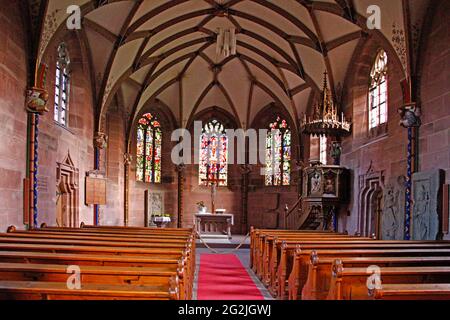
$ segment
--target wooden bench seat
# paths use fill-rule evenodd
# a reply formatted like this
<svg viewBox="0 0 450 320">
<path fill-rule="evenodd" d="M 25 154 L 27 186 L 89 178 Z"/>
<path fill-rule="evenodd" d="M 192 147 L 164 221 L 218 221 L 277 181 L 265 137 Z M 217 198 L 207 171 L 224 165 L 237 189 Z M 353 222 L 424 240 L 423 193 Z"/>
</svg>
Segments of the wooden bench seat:
<svg viewBox="0 0 450 320">
<path fill-rule="evenodd" d="M 91 240 L 102 239 L 106 241 L 110 239 L 122 239 L 125 241 L 137 241 L 141 242 L 144 241 L 159 240 L 163 237 L 173 242 L 174 240 L 179 241 L 187 241 L 189 236 L 183 235 L 157 235 L 153 234 L 147 235 L 121 234 L 115 234 L 113 233 L 109 234 L 87 233 L 65 232 L 28 231 L 17 231 L 15 232 L 5 234 L 10 237 L 39 237 L 56 238 L 60 237 L 71 238 L 87 239 Z"/>
<path fill-rule="evenodd" d="M 321 241 L 325 240 L 329 241 L 350 240 L 358 239 L 359 240 L 371 240 L 368 238 L 364 238 L 364 239 L 352 237 L 346 235 L 328 234 L 319 235 L 315 234 L 307 234 L 305 235 L 286 236 L 284 235 L 267 235 L 260 238 L 260 242 L 257 249 L 255 254 L 256 260 L 256 272 L 263 280 L 263 275 L 268 273 L 268 265 L 272 255 L 275 242 L 285 241 L 291 243 L 300 243 L 303 241 Z"/>
<path fill-rule="evenodd" d="M 368 279 L 371 275 L 366 268 L 346 268 L 340 260 L 334 262 L 330 288 L 327 296 L 327 300 L 365 300 L 369 299 L 367 292 L 368 287 L 367 283 Z M 450 283 L 450 266 L 435 267 L 421 266 L 419 267 L 386 267 L 380 268 L 379 273 L 380 280 L 383 287 L 387 284 L 397 284 L 406 283 L 410 284 L 431 283 Z"/>
<path fill-rule="evenodd" d="M 302 290 L 302 300 L 325 300 L 330 289 L 332 267 L 336 260 L 333 258 L 320 258 L 312 256 L 311 260 L 309 264 L 307 280 Z M 342 264 L 348 267 L 368 268 L 369 266 L 388 267 L 399 267 L 403 266 L 407 267 L 412 266 L 450 266 L 450 256 L 437 256 L 435 257 L 346 257 L 340 259 Z"/>
<path fill-rule="evenodd" d="M 418 249 L 450 249 L 450 242 L 412 241 L 375 241 L 371 240 L 367 241 L 339 241 L 329 242 L 325 240 L 314 243 L 303 241 L 302 244 L 289 244 L 285 241 L 282 243 L 277 242 L 276 250 L 272 255 L 272 260 L 269 269 L 274 273 L 271 277 L 271 292 L 275 292 L 278 297 L 282 298 L 286 298 L 287 290 L 286 281 L 293 272 L 294 264 L 294 258 L 298 248 L 301 248 L 302 251 L 313 250 L 338 250 L 349 249 L 353 250 L 358 249 Z M 302 272 L 302 270 L 294 272 L 295 276 Z"/>
<path fill-rule="evenodd" d="M 165 286 L 169 289 L 169 279 L 177 275 L 178 264 L 162 267 L 123 267 L 101 266 L 79 266 L 81 271 L 81 283 L 113 284 L 134 285 L 152 285 Z M 68 265 L 52 264 L 6 263 L 0 263 L 0 280 L 27 281 L 67 282 L 70 275 L 67 272 Z"/>
<path fill-rule="evenodd" d="M 42 252 L 20 251 L 0 251 L 0 262 L 21 263 L 50 264 L 97 266 L 138 267 L 162 267 L 164 266 L 178 264 L 180 257 L 180 253 L 172 254 L 156 254 L 149 257 L 131 256 L 104 255 L 96 254 L 59 253 Z"/>
<path fill-rule="evenodd" d="M 311 231 L 307 230 L 303 231 L 285 230 L 267 230 L 257 229 L 251 228 L 250 237 L 251 244 L 250 259 L 250 267 L 256 272 L 256 267 L 258 256 L 263 254 L 263 241 L 266 236 L 296 236 L 300 237 L 303 236 L 307 236 L 316 237 L 322 235 L 338 235 L 340 234 L 328 231 Z"/>
<path fill-rule="evenodd" d="M 195 235 L 192 229 L 182 229 L 161 230 L 142 228 L 90 228 L 82 229 L 46 228 L 30 231 L 19 231 L 10 226 L 7 234 L 0 234 L 0 281 L 6 286 L 0 293 L 0 297 L 11 299 L 11 291 L 14 299 L 73 299 L 120 299 L 191 299 L 195 266 Z M 67 289 L 67 281 L 72 274 L 67 270 L 68 266 L 78 266 L 81 270 L 80 276 L 83 289 L 75 292 Z"/>
<path fill-rule="evenodd" d="M 159 286 L 136 286 L 116 285 L 94 284 L 83 284 L 81 290 L 72 290 L 68 289 L 66 283 L 58 282 L 19 281 L 0 281 L 0 300 L 175 300 L 179 299 L 178 295 L 174 289 L 167 291 L 165 287 Z"/>
<path fill-rule="evenodd" d="M 65 238 L 57 239 L 42 238 L 16 237 L 0 236 L 0 243 L 15 243 L 20 244 L 18 243 L 28 244 L 26 243 L 40 244 L 73 245 L 96 246 L 107 246 L 116 247 L 121 246 L 139 248 L 137 247 L 146 248 L 186 248 L 186 241 L 177 241 L 173 243 L 169 241 L 170 239 L 165 240 L 164 238 L 153 240 L 150 242 L 137 242 L 115 241 L 90 240 L 78 239 L 63 239 Z"/>
<path fill-rule="evenodd" d="M 309 264 L 312 255 L 319 255 L 321 259 L 328 258 L 332 259 L 333 258 L 338 259 L 346 257 L 365 257 L 363 256 L 380 257 L 386 256 L 394 257 L 409 256 L 413 257 L 434 256 L 450 256 L 450 248 L 446 249 L 437 249 L 429 248 L 421 249 L 381 248 L 377 249 L 373 248 L 365 249 L 357 249 L 348 248 L 344 249 L 336 249 L 332 250 L 328 249 L 314 250 L 302 250 L 298 249 L 295 255 L 293 267 L 288 279 L 288 300 L 296 300 L 301 298 L 300 294 L 304 285 L 307 281 Z"/>
<path fill-rule="evenodd" d="M 447 283 L 443 284 L 391 284 L 383 285 L 383 288 L 379 289 L 375 289 L 374 292 L 369 292 L 369 295 L 378 300 L 450 300 L 450 284 Z"/>
</svg>

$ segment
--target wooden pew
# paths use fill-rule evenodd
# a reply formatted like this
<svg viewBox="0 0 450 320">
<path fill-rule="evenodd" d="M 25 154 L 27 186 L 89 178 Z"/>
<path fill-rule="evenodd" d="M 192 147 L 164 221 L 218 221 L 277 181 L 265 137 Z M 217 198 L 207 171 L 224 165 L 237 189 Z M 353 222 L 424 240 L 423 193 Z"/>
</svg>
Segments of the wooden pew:
<svg viewBox="0 0 450 320">
<path fill-rule="evenodd" d="M 81 271 L 80 275 L 81 283 L 100 284 L 129 285 L 138 286 L 153 286 L 164 287 L 168 293 L 171 278 L 177 275 L 178 264 L 161 267 L 128 267 L 96 266 L 79 266 Z M 66 283 L 70 275 L 67 272 L 68 266 L 65 265 L 17 263 L 0 263 L 0 280 L 15 281 L 61 282 Z M 179 291 L 184 293 L 184 287 L 180 286 Z"/>
<path fill-rule="evenodd" d="M 350 248 L 342 249 L 338 249 L 302 250 L 298 248 L 295 255 L 293 268 L 288 280 L 288 299 L 293 300 L 302 299 L 300 294 L 307 280 L 308 276 L 309 263 L 312 258 L 318 255 L 322 258 L 338 259 L 345 257 L 363 257 L 367 256 L 376 257 L 391 257 L 410 256 L 414 257 L 433 256 L 450 256 L 450 248 L 444 249 L 437 249 L 429 248 L 419 249 L 383 248 L 355 249 Z"/>
<path fill-rule="evenodd" d="M 163 234 L 150 236 L 145 232 L 133 230 L 115 229 L 108 232 L 97 232 L 93 230 L 88 233 L 79 233 L 63 229 L 55 229 L 51 231 L 33 232 L 22 232 L 9 228 L 10 234 L 0 236 L 0 257 L 7 249 L 8 255 L 3 254 L 3 259 L 27 262 L 30 269 L 30 255 L 34 262 L 41 264 L 46 261 L 57 261 L 62 258 L 70 260 L 72 264 L 81 265 L 89 263 L 90 268 L 99 268 L 100 264 L 116 264 L 108 268 L 117 268 L 118 273 L 124 273 L 122 269 L 137 266 L 142 269 L 142 264 L 147 268 L 158 268 L 152 272 L 171 271 L 171 276 L 176 275 L 176 282 L 186 289 L 178 289 L 178 296 L 190 298 L 192 293 L 192 285 L 195 268 L 195 239 L 192 230 L 183 230 L 179 232 L 175 230 L 170 234 Z M 20 254 L 22 250 L 29 250 L 28 257 Z M 63 267 L 60 260 L 55 268 L 59 270 Z M 166 284 L 170 278 L 166 276 L 164 280 Z M 181 270 L 177 272 L 177 262 Z M 100 257 L 94 253 L 101 253 Z M 167 242 L 173 243 L 167 246 Z M 142 272 L 150 270 L 139 270 Z"/>
<path fill-rule="evenodd" d="M 53 238 L 59 238 L 63 236 L 67 238 L 73 238 L 93 240 L 108 240 L 112 238 L 119 239 L 125 241 L 136 241 L 141 242 L 144 240 L 161 240 L 162 238 L 170 240 L 171 242 L 178 241 L 185 241 L 189 238 L 185 235 L 179 235 L 175 234 L 161 235 L 151 234 L 147 235 L 125 234 L 116 234 L 86 233 L 54 231 L 31 231 L 17 231 L 10 233 L 5 234 L 11 237 L 30 237 Z"/>
<path fill-rule="evenodd" d="M 276 241 L 284 241 L 292 243 L 298 243 L 302 241 L 311 241 L 318 240 L 316 241 L 326 240 L 331 241 L 340 240 L 361 239 L 350 236 L 338 234 L 333 234 L 324 234 L 320 235 L 314 234 L 284 235 L 286 234 L 270 235 L 266 235 L 260 238 L 260 243 L 259 256 L 257 256 L 258 266 L 257 270 L 257 274 L 263 281 L 268 286 L 268 278 L 270 274 L 269 267 L 270 260 L 272 259 L 273 247 Z M 364 240 L 369 240 L 369 238 L 364 238 Z"/>
<path fill-rule="evenodd" d="M 144 267 L 162 267 L 170 265 L 177 265 L 180 258 L 180 253 L 172 254 L 156 254 L 149 257 L 131 256 L 120 256 L 112 255 L 90 254 L 68 253 L 37 252 L 27 251 L 0 251 L 0 262 L 19 263 L 46 264 L 78 265 L 93 266 Z"/>
<path fill-rule="evenodd" d="M 373 292 L 369 289 L 369 295 L 375 299 L 380 300 L 450 300 L 450 284 L 447 283 L 443 284 L 389 284 L 383 285 L 382 289 L 375 289 Z"/>
<path fill-rule="evenodd" d="M 183 300 L 186 296 L 188 299 L 192 297 L 193 282 L 195 269 L 192 268 L 186 256 L 186 254 L 181 251 L 177 251 L 176 254 L 177 259 L 175 264 L 168 264 L 166 259 L 165 266 L 158 267 L 172 270 L 177 267 L 178 267 L 177 273 L 179 286 L 179 293 Z M 150 264 L 148 260 L 156 257 L 152 254 L 147 255 L 147 258 L 143 258 L 139 255 L 136 255 L 137 251 L 132 252 L 133 254 L 122 256 L 116 255 L 113 248 L 107 248 L 112 250 L 110 251 L 113 265 L 114 264 L 125 264 L 128 268 L 135 265 L 140 268 L 145 264 L 149 265 Z M 76 252 L 77 254 L 82 256 L 78 262 L 82 262 L 89 257 L 76 250 L 81 248 L 79 247 L 73 247 L 71 252 Z M 51 255 L 54 250 L 51 248 L 43 248 L 38 245 L 37 251 L 43 251 L 48 250 L 48 255 Z M 58 257 L 56 253 L 54 257 L 48 257 L 51 259 L 55 259 Z M 30 258 L 26 256 L 25 260 L 28 264 Z M 91 253 L 90 251 L 86 251 L 86 253 Z M 160 255 L 164 254 L 163 250 Z M 85 250 L 82 247 L 81 250 Z"/>
<path fill-rule="evenodd" d="M 309 235 L 316 236 L 323 235 L 338 234 L 330 231 L 318 231 L 310 230 L 312 231 L 292 230 L 276 230 L 258 229 L 254 229 L 252 226 L 250 234 L 251 245 L 250 260 L 250 267 L 256 272 L 256 268 L 257 264 L 258 256 L 263 254 L 263 245 L 264 237 L 269 235 L 288 236 L 298 236 L 302 235 L 306 236 Z"/>
<path fill-rule="evenodd" d="M 0 300 L 180 300 L 175 286 L 171 286 L 171 289 L 167 292 L 165 287 L 153 286 L 139 286 L 84 284 L 80 290 L 72 290 L 68 289 L 66 283 L 59 282 L 17 281 L 0 281 Z M 175 284 L 175 279 L 171 281 Z"/>
<path fill-rule="evenodd" d="M 333 265 L 332 270 L 332 275 L 329 292 L 328 291 L 327 300 L 366 300 L 370 298 L 367 294 L 369 277 L 372 275 L 372 271 L 365 268 L 348 268 L 344 266 L 341 260 L 336 260 Z M 383 287 L 387 284 L 393 284 L 406 283 L 410 284 L 431 283 L 450 283 L 450 266 L 434 267 L 423 266 L 417 267 L 407 267 L 383 267 L 379 269 L 379 284 Z"/>
<path fill-rule="evenodd" d="M 301 283 L 298 283 L 298 279 L 304 278 L 307 273 L 307 268 L 310 258 L 308 254 L 306 261 L 304 255 L 302 260 L 298 256 L 297 265 L 295 257 L 300 247 L 301 251 L 316 250 L 342 250 L 346 249 L 351 250 L 364 249 L 387 249 L 391 250 L 396 249 L 450 249 L 450 242 L 410 241 L 376 241 L 372 240 L 366 241 L 357 241 L 351 240 L 349 241 L 342 241 L 336 242 L 321 241 L 314 243 L 303 242 L 302 245 L 298 244 L 288 244 L 285 242 L 278 244 L 278 249 L 281 253 L 277 268 L 275 265 L 276 261 L 271 264 L 272 271 L 276 270 L 275 283 L 272 283 L 272 290 L 276 290 L 277 296 L 285 300 L 287 292 L 286 291 L 286 281 L 289 275 L 288 283 L 292 286 L 296 286 L 301 287 Z M 275 259 L 277 255 L 273 255 Z"/>
<path fill-rule="evenodd" d="M 432 257 L 426 256 L 424 257 L 348 257 L 342 258 L 340 263 L 349 267 L 366 268 L 370 266 L 389 267 L 430 266 L 450 266 L 450 256 L 434 256 Z M 308 271 L 308 278 L 302 290 L 302 300 L 325 300 L 330 289 L 332 266 L 336 259 L 332 258 L 320 258 L 312 256 Z"/>
</svg>

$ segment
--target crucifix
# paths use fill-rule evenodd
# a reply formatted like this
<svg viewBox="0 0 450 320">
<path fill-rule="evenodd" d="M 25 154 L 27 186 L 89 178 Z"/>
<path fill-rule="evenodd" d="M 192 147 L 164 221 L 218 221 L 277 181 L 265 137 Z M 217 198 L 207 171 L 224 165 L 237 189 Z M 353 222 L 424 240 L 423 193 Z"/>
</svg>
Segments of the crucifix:
<svg viewBox="0 0 450 320">
<path fill-rule="evenodd" d="M 220 179 L 219 175 L 220 173 L 220 165 L 216 163 L 216 172 L 212 174 L 211 173 L 211 168 L 209 164 L 207 166 L 207 179 L 202 179 L 203 182 L 206 182 L 206 184 L 211 186 L 211 202 L 212 214 L 216 214 L 216 201 L 217 187 L 221 184 L 219 183 L 224 182 L 227 180 L 223 179 Z"/>
</svg>

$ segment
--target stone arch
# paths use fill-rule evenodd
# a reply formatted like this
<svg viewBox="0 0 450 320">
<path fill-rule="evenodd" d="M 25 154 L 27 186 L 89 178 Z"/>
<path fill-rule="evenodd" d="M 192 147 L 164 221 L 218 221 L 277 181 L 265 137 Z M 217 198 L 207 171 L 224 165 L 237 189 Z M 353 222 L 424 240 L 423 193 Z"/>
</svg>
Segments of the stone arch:
<svg viewBox="0 0 450 320">
<path fill-rule="evenodd" d="M 56 224 L 60 227 L 79 227 L 79 171 L 75 166 L 69 151 L 63 162 L 57 164 L 56 182 L 57 198 L 57 205 Z"/>
<path fill-rule="evenodd" d="M 359 232 L 362 236 L 371 236 L 375 234 L 378 238 L 380 231 L 380 226 L 382 210 L 382 204 L 384 185 L 384 171 L 373 171 L 371 167 L 367 173 L 359 177 L 359 186 L 360 190 L 359 199 L 359 220 L 358 224 Z"/>
</svg>

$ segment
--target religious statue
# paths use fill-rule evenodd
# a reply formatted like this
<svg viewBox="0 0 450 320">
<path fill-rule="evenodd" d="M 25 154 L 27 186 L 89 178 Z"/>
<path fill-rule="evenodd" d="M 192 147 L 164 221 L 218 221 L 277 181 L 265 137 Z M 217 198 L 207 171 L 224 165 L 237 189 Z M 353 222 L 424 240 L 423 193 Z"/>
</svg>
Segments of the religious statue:
<svg viewBox="0 0 450 320">
<path fill-rule="evenodd" d="M 311 193 L 320 193 L 321 191 L 321 176 L 317 171 L 315 172 L 314 172 L 311 178 Z"/>
<path fill-rule="evenodd" d="M 325 178 L 324 189 L 324 194 L 336 195 L 335 181 L 335 177 L 332 175 L 330 175 Z"/>
<path fill-rule="evenodd" d="M 132 154 L 128 153 L 125 153 L 124 156 L 124 164 L 129 166 L 131 163 L 133 158 Z"/>
<path fill-rule="evenodd" d="M 29 112 L 42 114 L 49 111 L 47 107 L 47 103 L 49 98 L 49 96 L 46 90 L 37 88 L 33 88 L 33 89 L 27 91 L 27 98 L 26 107 Z"/>
<path fill-rule="evenodd" d="M 333 164 L 339 167 L 341 158 L 342 151 L 342 147 L 340 142 L 334 141 L 336 142 L 333 142 L 331 147 L 331 151 L 330 155 L 334 162 Z"/>
<path fill-rule="evenodd" d="M 94 138 L 94 146 L 97 148 L 102 150 L 106 148 L 107 146 L 108 138 L 106 134 L 98 131 Z"/>
<path fill-rule="evenodd" d="M 421 125 L 421 120 L 420 118 L 421 114 L 421 109 L 414 104 L 410 104 L 412 105 L 407 105 L 402 107 L 398 109 L 398 111 L 402 119 L 400 121 L 400 125 L 406 128 L 420 127 Z"/>
<path fill-rule="evenodd" d="M 428 219 L 430 199 L 429 195 L 424 185 L 422 184 L 418 193 L 418 195 L 414 204 L 413 219 L 413 230 L 415 235 L 414 239 L 419 240 L 426 240 L 428 237 L 428 233 L 429 223 Z"/>
<path fill-rule="evenodd" d="M 198 211 L 199 213 L 206 214 L 207 210 L 207 208 L 204 203 L 203 201 L 199 201 L 201 202 L 197 202 Z"/>
</svg>

